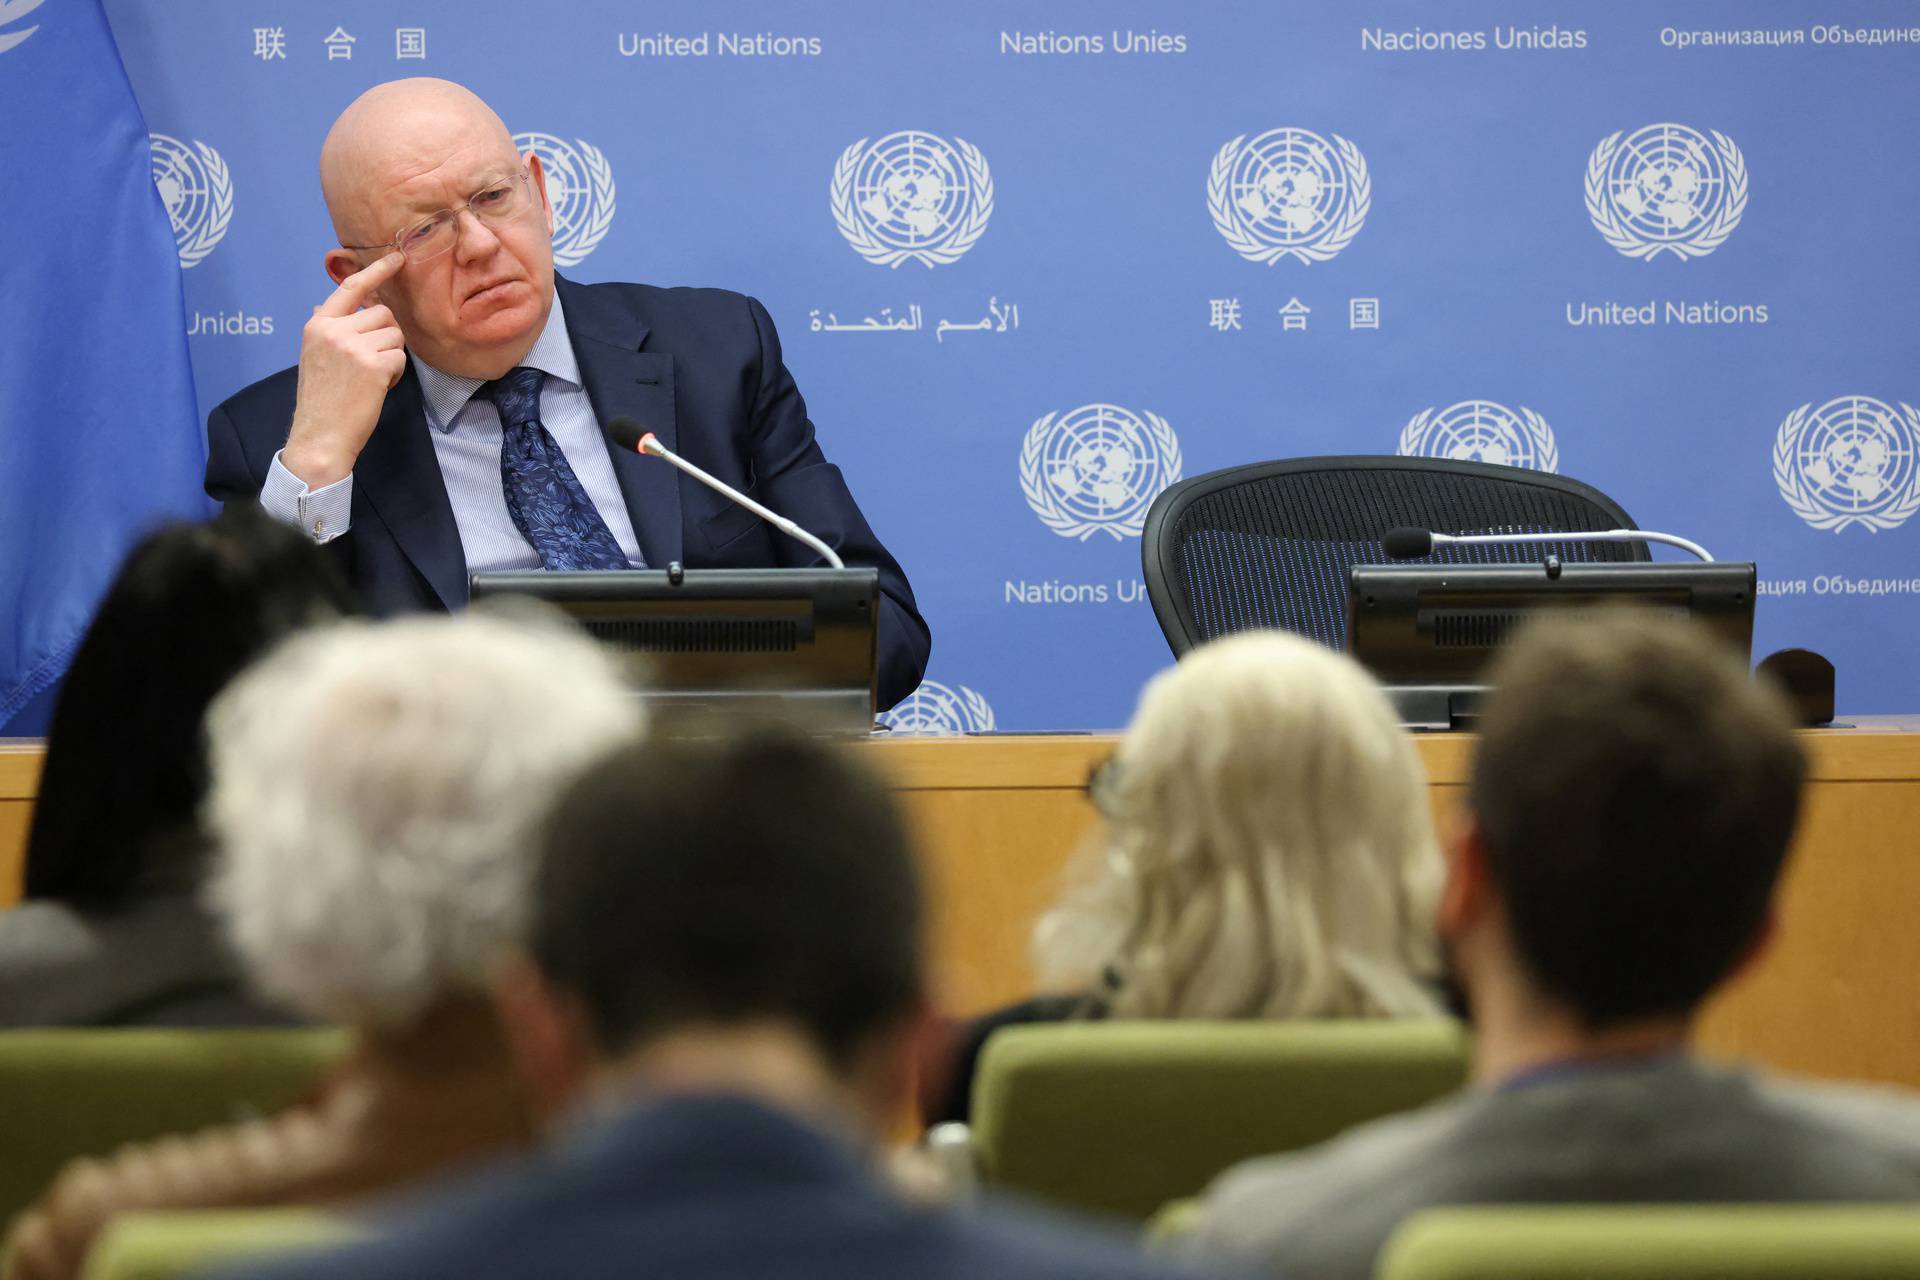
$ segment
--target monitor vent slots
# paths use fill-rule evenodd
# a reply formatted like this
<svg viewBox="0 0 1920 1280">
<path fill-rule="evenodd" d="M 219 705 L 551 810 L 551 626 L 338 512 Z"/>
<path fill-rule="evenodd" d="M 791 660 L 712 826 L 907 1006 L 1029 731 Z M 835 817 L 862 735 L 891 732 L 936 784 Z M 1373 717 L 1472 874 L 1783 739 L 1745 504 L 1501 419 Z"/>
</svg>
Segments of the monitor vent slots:
<svg viewBox="0 0 1920 1280">
<path fill-rule="evenodd" d="M 650 618 L 646 619 L 598 619 L 587 622 L 587 629 L 602 642 L 622 649 L 655 653 L 742 652 L 792 652 L 799 646 L 799 625 L 793 620 L 742 619 L 738 620 Z"/>
</svg>

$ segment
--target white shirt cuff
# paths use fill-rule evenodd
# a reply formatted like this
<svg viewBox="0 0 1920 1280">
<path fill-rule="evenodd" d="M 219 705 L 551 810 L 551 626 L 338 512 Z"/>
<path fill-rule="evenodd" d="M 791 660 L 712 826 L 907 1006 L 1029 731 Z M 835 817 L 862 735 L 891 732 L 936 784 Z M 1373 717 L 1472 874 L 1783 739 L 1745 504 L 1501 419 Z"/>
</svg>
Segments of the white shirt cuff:
<svg viewBox="0 0 1920 1280">
<path fill-rule="evenodd" d="M 325 543 L 347 532 L 350 526 L 352 474 L 318 490 L 312 490 L 282 464 L 280 453 L 276 452 L 260 495 L 261 506 L 274 518 L 303 530 L 317 543 Z"/>
</svg>

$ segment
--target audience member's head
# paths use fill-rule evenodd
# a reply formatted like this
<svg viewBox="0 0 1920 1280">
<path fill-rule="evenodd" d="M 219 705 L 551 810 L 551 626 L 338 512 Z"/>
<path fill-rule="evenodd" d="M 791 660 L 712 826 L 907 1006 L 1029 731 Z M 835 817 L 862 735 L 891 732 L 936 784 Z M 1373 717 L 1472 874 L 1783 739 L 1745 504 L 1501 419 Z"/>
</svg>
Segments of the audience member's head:
<svg viewBox="0 0 1920 1280">
<path fill-rule="evenodd" d="M 1608 612 L 1542 619 L 1530 625 L 1494 666 L 1467 803 L 1441 911 L 1441 926 L 1476 1014 L 1542 1010 L 1584 1033 L 1685 1018 L 1758 947 L 1768 928 L 1772 896 L 1795 824 L 1804 769 L 1787 708 L 1775 691 L 1751 677 L 1737 655 L 1692 623 L 1646 613 Z"/>
<path fill-rule="evenodd" d="M 526 1075 L 552 1110 L 564 1110 L 592 1086 L 630 1075 L 649 1089 L 742 1090 L 807 1107 L 822 1104 L 854 1114 L 871 1128 L 886 1123 L 904 1096 L 911 1041 L 923 1018 L 921 908 L 915 864 L 893 801 L 879 782 L 835 748 L 765 728 L 744 735 L 652 741 L 624 747 L 586 773 L 558 800 L 541 841 L 526 964 L 502 986 L 501 1007 Z"/>
<path fill-rule="evenodd" d="M 83 910 L 110 910 L 157 882 L 190 881 L 199 869 L 203 844 L 195 831 L 208 780 L 202 728 L 206 706 L 233 676 L 283 635 L 353 611 L 347 586 L 311 540 L 250 507 L 236 506 L 209 523 L 172 525 L 156 532 L 134 547 L 104 599 L 70 666 L 50 727 L 47 755 L 27 853 L 25 896 L 66 903 Z"/>
<path fill-rule="evenodd" d="M 538 818 L 579 767 L 640 728 L 641 709 L 592 642 L 556 623 L 469 613 L 456 618 L 417 618 L 381 624 L 348 624 L 293 639 L 235 682 L 209 713 L 213 778 L 209 818 L 220 849 L 214 890 L 243 962 L 261 992 L 311 1017 L 382 1030 L 403 1030 L 448 998 L 482 999 L 494 966 L 522 935 Z"/>
<path fill-rule="evenodd" d="M 1439 1012 L 1429 983 L 1439 968 L 1431 931 L 1431 905 L 1441 872 L 1421 766 L 1388 703 L 1370 677 L 1348 657 L 1290 634 L 1260 631 L 1205 645 L 1150 682 L 1118 753 L 1093 786 L 1108 827 L 1076 890 L 1040 923 L 1035 956 L 1047 985 L 1095 992 L 1114 1017 L 1392 1017 Z"/>
</svg>

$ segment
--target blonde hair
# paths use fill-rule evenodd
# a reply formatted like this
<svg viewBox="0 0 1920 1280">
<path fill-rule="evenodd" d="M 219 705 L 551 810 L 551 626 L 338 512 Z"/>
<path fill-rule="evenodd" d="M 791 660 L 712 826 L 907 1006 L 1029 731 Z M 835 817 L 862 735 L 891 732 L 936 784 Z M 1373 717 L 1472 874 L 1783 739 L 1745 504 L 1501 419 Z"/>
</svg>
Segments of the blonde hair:
<svg viewBox="0 0 1920 1280">
<path fill-rule="evenodd" d="M 444 996 L 479 990 L 503 954 L 521 939 L 534 860 L 535 826 L 560 789 L 601 752 L 642 730 L 642 708 L 596 645 L 561 622 L 469 613 L 341 625 L 296 636 L 236 681 L 214 702 L 208 721 L 213 781 L 207 815 L 220 849 L 210 894 L 256 987 L 309 1017 L 388 1028 L 405 1026 Z"/>
<path fill-rule="evenodd" d="M 1289 633 L 1256 631 L 1206 645 L 1148 683 L 1118 754 L 1094 792 L 1108 818 L 1106 834 L 1081 855 L 1069 892 L 1035 930 L 1035 958 L 1044 986 L 1103 994 L 1111 1016 L 1207 1018 L 1419 1016 L 1441 1012 L 1428 983 L 1439 971 L 1431 918 L 1441 871 L 1423 772 L 1410 743 L 1377 685 L 1352 659 Z"/>
</svg>

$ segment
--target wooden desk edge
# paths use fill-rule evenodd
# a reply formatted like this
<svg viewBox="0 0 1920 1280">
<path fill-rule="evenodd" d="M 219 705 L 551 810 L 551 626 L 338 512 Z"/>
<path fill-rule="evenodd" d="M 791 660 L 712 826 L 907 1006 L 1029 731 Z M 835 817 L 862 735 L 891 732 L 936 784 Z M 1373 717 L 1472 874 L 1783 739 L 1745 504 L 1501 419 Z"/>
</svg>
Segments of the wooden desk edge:
<svg viewBox="0 0 1920 1280">
<path fill-rule="evenodd" d="M 889 782 L 899 790 L 1006 789 L 1054 789 L 1083 787 L 1092 769 L 1111 756 L 1121 739 L 1117 733 L 1090 734 L 1018 734 L 978 736 L 877 736 L 858 744 Z M 1920 716 L 1850 717 L 1851 728 L 1804 730 L 1800 736 L 1808 751 L 1812 781 L 1882 781 L 1920 778 Z M 1459 785 L 1468 781 L 1474 736 L 1470 734 L 1416 734 L 1412 738 L 1433 785 Z M 37 793 L 44 750 L 42 739 L 0 739 L 0 800 L 32 800 Z"/>
<path fill-rule="evenodd" d="M 44 758 L 44 739 L 0 738 L 0 800 L 30 800 L 36 797 Z"/>
<path fill-rule="evenodd" d="M 878 737 L 859 744 L 896 789 L 904 790 L 949 789 L 1052 789 L 1083 786 L 1091 770 L 1110 756 L 1121 741 L 1117 733 Z M 1809 779 L 1815 781 L 1882 781 L 1920 778 L 1920 716 L 1851 717 L 1847 728 L 1802 730 L 1799 735 L 1809 757 Z M 1474 734 L 1421 733 L 1412 739 L 1433 785 L 1460 785 L 1469 781 Z"/>
</svg>

